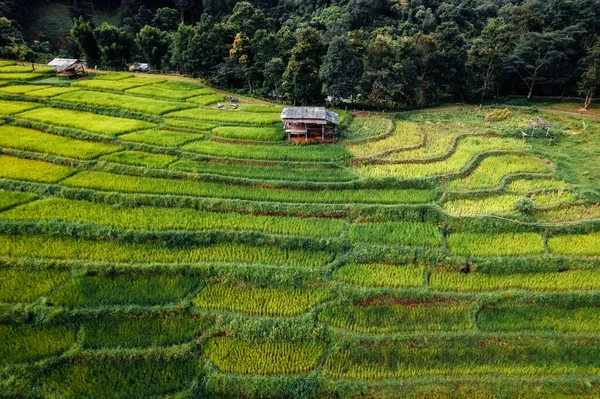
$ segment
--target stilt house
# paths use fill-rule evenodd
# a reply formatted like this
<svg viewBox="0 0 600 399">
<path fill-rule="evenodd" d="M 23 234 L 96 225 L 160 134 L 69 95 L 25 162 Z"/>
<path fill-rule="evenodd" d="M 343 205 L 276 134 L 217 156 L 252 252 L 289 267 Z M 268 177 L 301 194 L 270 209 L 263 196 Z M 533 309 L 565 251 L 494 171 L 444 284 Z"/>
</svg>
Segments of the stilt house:
<svg viewBox="0 0 600 399">
<path fill-rule="evenodd" d="M 285 107 L 281 114 L 282 121 L 290 142 L 324 142 L 333 143 L 338 134 L 339 118 L 338 114 L 323 107 Z"/>
<path fill-rule="evenodd" d="M 85 69 L 87 68 L 87 64 L 85 61 L 77 59 L 70 59 L 56 58 L 47 65 L 52 66 L 58 77 L 70 78 L 78 76 L 80 74 L 85 74 Z"/>
</svg>

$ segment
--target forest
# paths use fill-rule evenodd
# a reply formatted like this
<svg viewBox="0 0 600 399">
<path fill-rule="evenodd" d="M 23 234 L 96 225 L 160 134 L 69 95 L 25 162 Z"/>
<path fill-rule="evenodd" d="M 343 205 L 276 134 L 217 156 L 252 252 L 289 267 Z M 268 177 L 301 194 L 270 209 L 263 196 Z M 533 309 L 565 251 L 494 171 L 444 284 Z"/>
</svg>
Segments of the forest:
<svg viewBox="0 0 600 399">
<path fill-rule="evenodd" d="M 582 105 L 589 106 L 600 83 L 600 0 L 310 0 L 252 0 L 70 0 L 69 7 L 73 25 L 64 41 L 31 40 L 27 36 L 28 10 L 39 3 L 35 0 L 1 0 L 0 5 L 0 56 L 27 62 L 46 62 L 56 56 L 85 58 L 90 66 L 110 70 L 123 70 L 135 62 L 147 62 L 155 72 L 173 72 L 206 79 L 212 86 L 293 104 L 322 104 L 327 97 L 335 105 L 348 102 L 380 107 L 423 106 L 450 101 L 486 102 L 505 96 L 567 96 L 583 97 Z M 113 23 L 96 24 L 92 16 L 99 10 L 112 10 L 116 15 Z"/>
</svg>

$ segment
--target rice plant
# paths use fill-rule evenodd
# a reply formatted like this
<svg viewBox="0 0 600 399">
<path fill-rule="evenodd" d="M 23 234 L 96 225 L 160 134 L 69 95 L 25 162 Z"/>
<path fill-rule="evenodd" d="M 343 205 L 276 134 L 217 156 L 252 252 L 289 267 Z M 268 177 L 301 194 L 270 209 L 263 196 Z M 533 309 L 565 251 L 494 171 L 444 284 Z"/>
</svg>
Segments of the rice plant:
<svg viewBox="0 0 600 399">
<path fill-rule="evenodd" d="M 330 291 L 322 288 L 267 288 L 247 286 L 239 286 L 228 284 L 214 284 L 206 286 L 194 299 L 193 303 L 195 307 L 245 313 L 254 315 L 288 317 L 295 316 L 308 311 L 316 305 L 329 299 L 332 295 Z"/>
<path fill-rule="evenodd" d="M 122 149 L 117 145 L 80 140 L 67 137 L 44 133 L 36 130 L 14 126 L 0 126 L 0 146 L 8 148 L 13 148 L 21 150 L 45 153 L 55 155 L 85 160 L 95 158 L 99 156 L 112 153 Z"/>
<path fill-rule="evenodd" d="M 338 280 L 348 284 L 377 287 L 422 287 L 424 284 L 424 266 L 404 265 L 382 264 L 373 263 L 365 264 L 359 264 L 353 263 L 344 266 L 334 272 L 333 277 Z"/>
<path fill-rule="evenodd" d="M 376 116 L 372 117 L 356 116 L 346 128 L 342 130 L 342 137 L 349 140 L 366 139 L 382 135 L 386 133 L 389 129 L 393 128 L 393 122 L 387 118 Z M 364 143 L 365 146 L 359 145 L 348 144 L 349 150 L 359 156 L 364 156 L 363 151 L 366 155 L 367 152 L 365 147 L 368 143 Z M 370 151 L 373 152 L 380 152 L 378 151 Z"/>
<path fill-rule="evenodd" d="M 397 121 L 393 135 L 383 139 L 371 142 L 351 143 L 345 147 L 357 157 L 378 157 L 382 153 L 412 147 L 418 145 L 421 139 L 419 127 L 415 124 Z M 393 129 L 392 121 L 387 122 L 391 125 L 386 127 L 386 130 Z"/>
<path fill-rule="evenodd" d="M 52 86 L 45 85 L 41 86 L 35 85 L 10 85 L 12 86 L 8 86 L 0 88 L 0 92 L 6 93 L 9 94 L 24 94 L 33 91 L 41 89 L 46 89 Z M 1 72 L 2 68 L 0 68 Z"/>
<path fill-rule="evenodd" d="M 548 238 L 548 248 L 551 253 L 566 255 L 591 256 L 600 256 L 600 232 L 594 232 L 594 233 L 574 235 L 562 235 Z"/>
<path fill-rule="evenodd" d="M 31 102 L 14 101 L 0 100 L 0 115 L 10 115 L 18 113 L 38 107 L 39 107 L 39 104 Z"/>
<path fill-rule="evenodd" d="M 406 222 L 389 222 L 385 223 L 355 223 L 351 225 L 348 234 L 348 238 L 354 242 L 366 242 L 384 244 L 389 244 L 419 246 L 439 246 L 441 243 L 441 235 L 436 225 L 432 223 Z"/>
<path fill-rule="evenodd" d="M 0 190 L 0 211 L 14 206 L 34 200 L 37 196 L 35 194 L 19 192 L 12 192 L 8 191 Z"/>
<path fill-rule="evenodd" d="M 56 198 L 48 198 L 15 208 L 0 215 L 0 219 L 19 220 L 57 220 L 77 222 L 85 222 L 129 229 L 164 230 L 198 230 L 207 229 L 240 231 L 245 230 L 257 231 L 272 234 L 308 236 L 328 238 L 337 237 L 341 234 L 344 224 L 344 220 L 330 219 L 304 218 L 269 216 L 242 215 L 233 213 L 215 213 L 198 211 L 191 209 L 161 208 L 137 208 L 115 207 L 109 205 Z"/>
<path fill-rule="evenodd" d="M 563 208 L 547 210 L 534 213 L 537 221 L 544 222 L 554 223 L 568 221 L 579 221 L 595 219 L 600 219 L 600 204 L 593 204 L 591 205 L 575 205 Z"/>
<path fill-rule="evenodd" d="M 142 86 L 159 83 L 164 81 L 164 79 L 156 78 L 137 78 L 127 78 L 116 80 L 97 79 L 85 80 L 80 80 L 72 85 L 78 87 L 83 87 L 94 90 L 94 89 L 101 90 L 118 91 L 120 92 Z"/>
<path fill-rule="evenodd" d="M 507 190 L 513 192 L 527 192 L 539 190 L 554 189 L 566 189 L 570 186 L 568 183 L 563 181 L 551 179 L 518 179 L 513 181 L 507 186 Z"/>
<path fill-rule="evenodd" d="M 0 324 L 0 365 L 2 365 L 39 360 L 48 356 L 58 355 L 68 349 L 75 341 L 75 331 L 71 328 L 62 326 L 46 327 L 38 327 L 31 325 Z"/>
<path fill-rule="evenodd" d="M 49 86 L 48 88 L 40 89 L 39 88 L 44 86 L 38 86 L 37 90 L 25 93 L 26 96 L 44 98 L 50 98 L 64 94 L 73 92 L 81 90 L 80 88 L 72 87 L 53 87 Z"/>
<path fill-rule="evenodd" d="M 50 108 L 41 108 L 35 110 L 29 111 L 19 114 L 19 118 L 37 122 L 46 123 L 52 125 L 78 129 L 104 135 L 113 136 L 138 130 L 149 129 L 156 126 L 155 124 L 143 121 L 131 119 L 114 117 L 73 110 Z"/>
<path fill-rule="evenodd" d="M 151 130 L 147 130 L 139 131 L 119 136 L 119 140 L 143 143 L 148 144 L 167 147 L 175 147 L 183 144 L 202 139 L 204 134 L 197 134 L 165 130 L 153 129 Z"/>
<path fill-rule="evenodd" d="M 131 73 L 109 73 L 105 74 L 100 74 L 95 76 L 93 80 L 104 81 L 119 81 L 121 80 L 135 77 L 135 75 Z"/>
<path fill-rule="evenodd" d="M 505 256 L 534 255 L 544 253 L 544 244 L 540 235 L 536 233 L 459 233 L 451 234 L 447 239 L 447 243 L 450 250 L 454 255 L 463 256 Z"/>
<path fill-rule="evenodd" d="M 42 161 L 22 159 L 8 156 L 0 155 L 0 178 L 9 179 L 30 181 L 46 183 L 55 183 L 75 173 L 76 169 L 69 167 L 57 165 Z"/>
<path fill-rule="evenodd" d="M 266 141 L 281 141 L 286 137 L 282 128 L 277 128 L 237 127 L 233 126 L 221 126 L 223 127 L 218 127 L 212 130 L 214 136 L 222 137 L 232 139 L 243 140 Z"/>
<path fill-rule="evenodd" d="M 262 201 L 292 202 L 303 203 L 381 203 L 388 204 L 411 203 L 422 203 L 434 201 L 437 195 L 433 190 L 398 189 L 381 190 L 377 189 L 343 190 L 298 190 L 237 186 L 218 183 L 131 176 L 114 174 L 102 172 L 81 172 L 65 180 L 61 184 L 71 187 L 85 188 L 106 191 L 113 191 L 129 193 L 140 193 L 180 195 L 217 198 L 226 198 Z"/>
<path fill-rule="evenodd" d="M 184 82 L 166 82 L 157 84 L 139 87 L 127 90 L 126 93 L 156 98 L 160 98 L 183 101 L 190 98 L 202 95 L 210 95 L 215 93 L 213 89 L 203 88 L 199 85 L 191 84 L 193 88 L 189 89 L 181 89 L 181 84 Z"/>
<path fill-rule="evenodd" d="M 205 353 L 214 365 L 222 372 L 236 374 L 259 375 L 293 374 L 307 372 L 315 368 L 318 359 L 325 348 L 323 343 L 312 341 L 294 341 L 276 342 L 268 341 L 264 342 L 243 340 L 231 337 L 215 337 L 210 340 L 206 348 Z"/>
<path fill-rule="evenodd" d="M 164 154 L 158 154 L 140 151 L 121 151 L 100 157 L 100 159 L 105 161 L 129 165 L 148 167 L 153 167 L 164 168 L 176 161 L 177 161 L 178 157 Z"/>
<path fill-rule="evenodd" d="M 197 104 L 205 106 L 216 103 L 225 99 L 223 95 L 217 94 L 212 94 L 208 95 L 200 95 L 190 98 L 187 99 L 187 102 L 194 104 Z"/>
<path fill-rule="evenodd" d="M 50 270 L 46 269 L 40 270 L 27 270 L 12 268 L 0 268 L 0 302 L 5 303 L 20 303 L 33 302 L 43 295 L 47 294 L 50 290 L 66 281 L 69 277 L 69 271 Z"/>
<path fill-rule="evenodd" d="M 498 214 L 509 213 L 515 210 L 516 201 L 521 197 L 517 195 L 507 194 L 502 195 L 496 195 L 480 198 L 472 198 L 452 200 L 445 202 L 443 206 L 446 211 L 457 216 L 467 216 L 491 214 Z"/>
<path fill-rule="evenodd" d="M 203 132 L 210 131 L 217 126 L 216 125 L 207 123 L 198 122 L 190 121 L 175 119 L 169 119 L 165 118 L 163 122 L 163 126 L 169 128 L 175 128 L 183 130 L 188 130 L 196 132 Z"/>
<path fill-rule="evenodd" d="M 30 81 L 42 78 L 47 75 L 44 73 L 0 73 L 0 81 Z"/>
<path fill-rule="evenodd" d="M 232 111 L 213 109 L 204 108 L 202 109 L 192 109 L 180 111 L 168 114 L 166 117 L 171 118 L 180 118 L 203 121 L 222 122 L 232 124 L 247 124 L 270 125 L 281 122 L 279 114 L 267 113 L 261 113 L 237 111 Z"/>
<path fill-rule="evenodd" d="M 280 106 L 273 106 L 253 105 L 245 105 L 241 107 L 241 110 L 245 112 L 267 113 L 281 114 L 282 110 L 283 112 L 284 107 Z"/>
</svg>

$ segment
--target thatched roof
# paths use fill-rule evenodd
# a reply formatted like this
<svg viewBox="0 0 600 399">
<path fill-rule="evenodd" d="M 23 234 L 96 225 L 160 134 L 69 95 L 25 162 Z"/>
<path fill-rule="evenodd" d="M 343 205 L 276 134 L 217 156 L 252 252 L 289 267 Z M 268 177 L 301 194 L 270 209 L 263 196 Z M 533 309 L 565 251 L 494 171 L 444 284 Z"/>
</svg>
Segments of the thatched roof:
<svg viewBox="0 0 600 399">
<path fill-rule="evenodd" d="M 326 121 L 339 126 L 339 118 L 338 114 L 323 107 L 285 107 L 281 114 L 281 118 L 284 120 L 315 120 Z"/>
</svg>

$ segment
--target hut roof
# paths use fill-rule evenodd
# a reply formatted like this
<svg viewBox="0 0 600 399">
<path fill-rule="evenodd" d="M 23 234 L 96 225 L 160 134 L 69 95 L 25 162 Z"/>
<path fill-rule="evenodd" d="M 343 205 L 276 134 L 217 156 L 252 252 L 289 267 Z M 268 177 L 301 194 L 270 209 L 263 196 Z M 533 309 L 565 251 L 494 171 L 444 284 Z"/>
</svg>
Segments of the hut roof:
<svg viewBox="0 0 600 399">
<path fill-rule="evenodd" d="M 72 59 L 56 58 L 49 63 L 48 64 L 49 66 L 53 66 L 55 71 L 63 71 L 76 65 L 79 64 L 85 67 L 87 67 L 87 65 L 85 61 L 78 59 Z"/>
<path fill-rule="evenodd" d="M 338 114 L 323 107 L 285 107 L 281 114 L 281 119 L 292 119 L 315 120 L 324 120 L 339 126 L 339 118 Z"/>
</svg>

